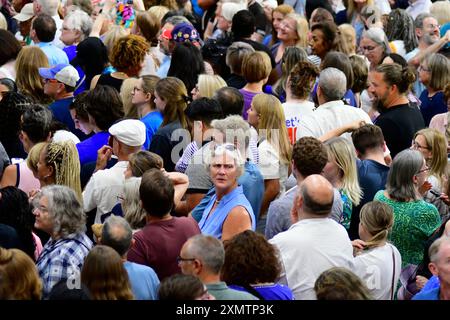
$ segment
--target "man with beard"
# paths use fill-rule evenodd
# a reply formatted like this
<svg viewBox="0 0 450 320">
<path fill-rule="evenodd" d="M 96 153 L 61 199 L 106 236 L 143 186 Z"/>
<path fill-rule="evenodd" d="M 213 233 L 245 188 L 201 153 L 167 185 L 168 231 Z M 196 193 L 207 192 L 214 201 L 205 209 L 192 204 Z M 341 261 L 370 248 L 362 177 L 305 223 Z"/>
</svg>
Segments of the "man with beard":
<svg viewBox="0 0 450 320">
<path fill-rule="evenodd" d="M 406 94 L 410 86 L 415 81 L 415 74 L 408 68 L 403 68 L 397 64 L 384 64 L 379 66 L 369 74 L 369 86 L 368 90 L 374 99 L 374 107 L 380 112 L 380 116 L 376 120 L 375 124 L 381 128 L 387 145 L 391 152 L 392 158 L 401 151 L 410 147 L 414 134 L 419 130 L 425 127 L 423 118 L 418 108 L 414 105 L 410 105 Z"/>
<path fill-rule="evenodd" d="M 447 43 L 446 36 L 440 39 L 440 27 L 436 18 L 432 15 L 428 13 L 420 13 L 414 21 L 415 34 L 418 40 L 418 47 L 406 54 L 405 58 L 411 66 L 418 68 L 422 60 L 427 56 L 438 51 Z M 418 98 L 425 88 L 425 87 L 417 78 L 414 84 L 414 92 Z"/>
</svg>

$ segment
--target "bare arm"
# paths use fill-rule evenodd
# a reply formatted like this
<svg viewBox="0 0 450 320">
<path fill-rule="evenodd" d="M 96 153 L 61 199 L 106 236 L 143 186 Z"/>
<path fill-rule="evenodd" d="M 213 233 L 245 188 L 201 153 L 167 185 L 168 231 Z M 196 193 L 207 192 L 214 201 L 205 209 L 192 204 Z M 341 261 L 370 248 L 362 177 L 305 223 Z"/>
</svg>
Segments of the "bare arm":
<svg viewBox="0 0 450 320">
<path fill-rule="evenodd" d="M 450 41 L 450 30 L 448 30 L 444 36 L 435 43 L 431 45 L 425 49 L 420 51 L 417 55 L 410 59 L 408 63 L 414 67 L 418 67 L 422 60 L 426 57 L 432 54 L 437 52 Z"/>
<path fill-rule="evenodd" d="M 97 75 L 93 77 L 91 81 L 90 88 L 90 90 L 93 90 L 95 88 L 100 77 L 100 75 Z"/>
<path fill-rule="evenodd" d="M 145 11 L 145 7 L 143 1 L 141 0 L 134 0 L 133 3 L 134 9 L 138 11 Z"/>
<path fill-rule="evenodd" d="M 175 211 L 179 211 L 180 209 L 184 208 L 184 202 L 181 201 L 188 187 L 189 183 L 189 181 L 187 175 L 181 173 L 175 172 L 171 172 L 166 174 L 173 183 L 174 187 L 175 194 L 174 192 L 174 199 Z M 184 216 L 185 215 L 187 215 L 187 211 L 186 214 L 182 212 Z"/>
<path fill-rule="evenodd" d="M 320 141 L 324 142 L 334 137 L 336 137 L 342 135 L 342 134 L 347 132 L 351 132 L 357 129 L 366 124 L 367 123 L 363 120 L 357 120 L 341 127 L 332 130 L 328 132 L 322 136 L 318 138 Z"/>
<path fill-rule="evenodd" d="M 17 182 L 17 169 L 16 165 L 10 165 L 5 168 L 0 184 L 1 188 L 3 188 L 9 186 L 15 186 Z"/>
<path fill-rule="evenodd" d="M 231 210 L 224 222 L 222 230 L 222 241 L 229 240 L 234 236 L 246 230 L 251 230 L 251 219 L 249 214 L 245 208 L 241 206 L 237 206 Z"/>
<path fill-rule="evenodd" d="M 186 207 L 185 207 L 187 211 L 188 212 L 192 211 L 201 201 L 204 197 L 206 193 L 189 193 L 191 194 L 186 194 L 186 198 L 185 203 L 186 201 Z"/>
<path fill-rule="evenodd" d="M 276 197 L 279 194 L 280 190 L 280 183 L 279 179 L 266 179 L 268 180 L 264 180 L 265 190 L 262 203 L 261 206 L 260 215 L 262 215 L 266 213 L 270 204 Z"/>
</svg>

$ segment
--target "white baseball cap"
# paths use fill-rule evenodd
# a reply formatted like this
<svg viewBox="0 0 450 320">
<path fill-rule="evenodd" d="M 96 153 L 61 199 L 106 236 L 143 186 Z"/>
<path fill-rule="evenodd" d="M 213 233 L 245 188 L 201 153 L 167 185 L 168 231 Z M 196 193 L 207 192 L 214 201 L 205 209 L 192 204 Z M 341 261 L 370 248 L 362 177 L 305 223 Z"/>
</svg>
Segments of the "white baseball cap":
<svg viewBox="0 0 450 320">
<path fill-rule="evenodd" d="M 39 73 L 42 78 L 47 79 L 55 79 L 62 83 L 63 83 L 71 87 L 76 87 L 77 82 L 80 78 L 78 72 L 72 65 L 68 64 L 59 64 L 49 68 L 39 68 Z"/>
</svg>

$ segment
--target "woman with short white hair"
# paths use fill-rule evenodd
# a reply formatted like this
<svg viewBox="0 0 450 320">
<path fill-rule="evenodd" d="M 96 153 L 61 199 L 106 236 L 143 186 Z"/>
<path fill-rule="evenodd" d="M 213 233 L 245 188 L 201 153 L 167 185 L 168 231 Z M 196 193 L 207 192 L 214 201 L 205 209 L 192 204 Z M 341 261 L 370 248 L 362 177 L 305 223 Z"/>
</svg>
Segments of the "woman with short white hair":
<svg viewBox="0 0 450 320">
<path fill-rule="evenodd" d="M 214 145 L 210 157 L 206 162 L 215 188 L 216 194 L 212 196 L 204 211 L 199 224 L 202 233 L 213 236 L 224 241 L 230 239 L 235 235 L 246 230 L 255 230 L 256 226 L 255 218 L 252 207 L 243 192 L 242 186 L 238 186 L 237 179 L 243 174 L 245 162 L 239 151 L 233 144 L 226 143 L 219 145 Z"/>
<path fill-rule="evenodd" d="M 50 239 L 45 245 L 36 263 L 38 269 L 39 275 L 43 282 L 43 299 L 47 298 L 53 286 L 63 279 L 68 279 L 81 270 L 85 258 L 88 254 L 92 247 L 92 243 L 85 233 L 85 215 L 75 192 L 69 187 L 58 185 L 52 185 L 43 188 L 41 192 L 34 197 L 33 202 L 34 207 L 33 212 L 35 216 L 35 228 L 44 231 L 50 235 Z"/>
</svg>

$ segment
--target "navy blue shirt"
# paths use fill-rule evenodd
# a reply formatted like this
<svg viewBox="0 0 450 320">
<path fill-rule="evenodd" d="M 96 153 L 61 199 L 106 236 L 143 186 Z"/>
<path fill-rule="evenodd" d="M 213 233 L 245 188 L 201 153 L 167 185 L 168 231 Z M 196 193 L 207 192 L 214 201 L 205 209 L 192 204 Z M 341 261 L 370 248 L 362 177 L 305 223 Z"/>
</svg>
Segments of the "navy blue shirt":
<svg viewBox="0 0 450 320">
<path fill-rule="evenodd" d="M 358 180 L 361 188 L 364 193 L 359 205 L 353 208 L 351 219 L 350 227 L 348 231 L 349 233 L 350 239 L 359 239 L 358 231 L 359 225 L 359 214 L 362 206 L 371 201 L 372 201 L 376 193 L 380 190 L 384 190 L 386 183 L 389 170 L 388 166 L 382 164 L 372 160 L 357 160 Z"/>
<path fill-rule="evenodd" d="M 422 93 L 419 98 L 421 102 L 420 109 L 426 126 L 428 126 L 431 120 L 434 115 L 447 112 L 447 104 L 444 97 L 444 93 L 442 91 L 438 92 L 431 97 L 428 97 L 428 91 L 426 88 Z"/>
<path fill-rule="evenodd" d="M 70 98 L 66 98 L 54 101 L 53 103 L 49 105 L 49 108 L 52 112 L 55 119 L 62 123 L 66 125 L 69 131 L 76 135 L 81 141 L 85 140 L 87 137 L 83 132 L 76 128 L 73 120 L 70 114 L 69 107 L 72 101 L 73 101 L 73 97 L 68 97 Z"/>
</svg>

